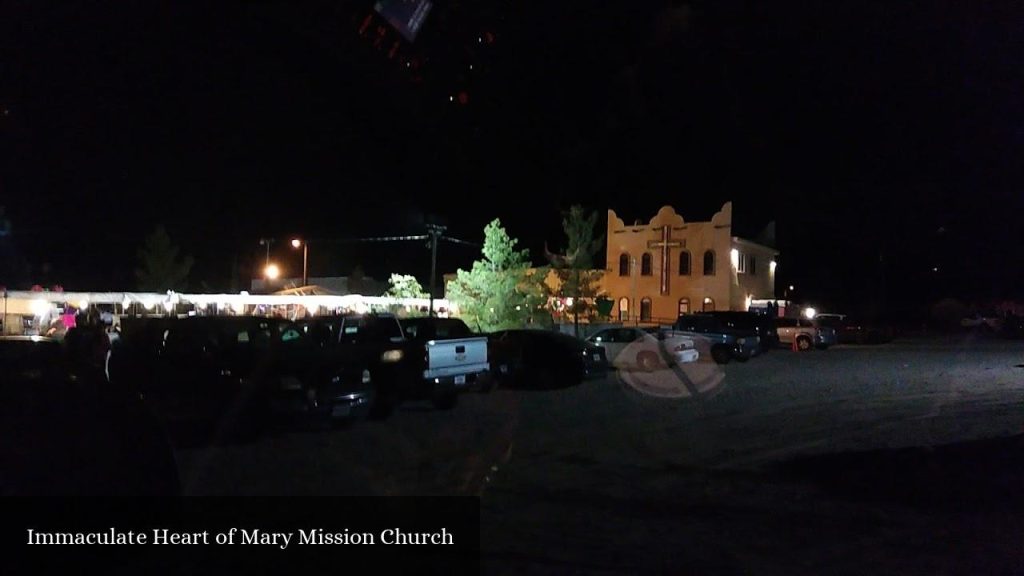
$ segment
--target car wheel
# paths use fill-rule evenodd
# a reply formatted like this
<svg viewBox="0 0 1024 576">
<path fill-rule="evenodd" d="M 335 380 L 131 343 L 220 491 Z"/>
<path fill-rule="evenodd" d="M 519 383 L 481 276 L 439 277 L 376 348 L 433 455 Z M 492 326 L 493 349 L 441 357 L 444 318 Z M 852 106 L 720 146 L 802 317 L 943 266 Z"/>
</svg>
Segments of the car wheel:
<svg viewBox="0 0 1024 576">
<path fill-rule="evenodd" d="M 727 347 L 723 346 L 717 346 L 712 348 L 711 353 L 712 358 L 716 363 L 721 365 L 728 364 L 731 359 L 731 353 Z"/>
<path fill-rule="evenodd" d="M 812 344 L 811 339 L 805 336 L 802 336 L 797 338 L 797 346 L 800 351 L 807 351 L 812 348 Z"/>
</svg>

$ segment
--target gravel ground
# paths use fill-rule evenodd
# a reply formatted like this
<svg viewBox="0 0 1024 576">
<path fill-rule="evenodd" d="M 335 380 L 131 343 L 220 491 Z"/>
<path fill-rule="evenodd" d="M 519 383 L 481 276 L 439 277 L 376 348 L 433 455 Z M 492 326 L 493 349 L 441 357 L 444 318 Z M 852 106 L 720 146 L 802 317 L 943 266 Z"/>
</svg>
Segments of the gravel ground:
<svg viewBox="0 0 1024 576">
<path fill-rule="evenodd" d="M 537 392 L 500 390 L 488 395 L 465 396 L 452 413 L 410 404 L 385 423 L 368 422 L 333 432 L 277 433 L 250 444 L 179 451 L 186 489 L 193 494 L 480 494 L 482 507 L 483 562 L 488 573 L 682 573 L 700 569 L 751 574 L 838 573 L 1024 573 L 1024 503 L 1015 492 L 1024 481 L 1024 443 L 1024 343 L 963 338 L 906 341 L 871 347 L 842 347 L 800 354 L 784 350 L 720 368 L 704 361 L 687 372 L 700 385 L 675 398 L 654 397 L 634 378 L 611 378 L 561 390 Z M 678 376 L 667 370 L 638 377 L 659 379 L 660 386 L 678 384 Z"/>
</svg>

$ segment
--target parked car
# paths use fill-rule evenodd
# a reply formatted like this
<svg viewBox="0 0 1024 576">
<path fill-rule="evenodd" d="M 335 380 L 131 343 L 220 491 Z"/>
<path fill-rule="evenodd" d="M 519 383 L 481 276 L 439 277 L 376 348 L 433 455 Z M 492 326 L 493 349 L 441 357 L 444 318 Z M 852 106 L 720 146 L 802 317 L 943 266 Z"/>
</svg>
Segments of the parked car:
<svg viewBox="0 0 1024 576">
<path fill-rule="evenodd" d="M 423 396 L 419 370 L 422 356 L 422 348 L 406 338 L 396 315 L 371 313 L 318 317 L 300 322 L 299 327 L 313 339 L 313 345 L 335 362 L 346 364 L 352 363 L 367 366 L 370 372 L 375 392 L 374 402 L 370 410 L 370 416 L 375 419 L 387 418 L 398 405 L 407 400 Z"/>
<path fill-rule="evenodd" d="M 760 349 L 760 340 L 755 330 L 728 326 L 715 316 L 703 314 L 680 315 L 673 327 L 675 331 L 698 337 L 694 339 L 698 346 L 706 346 L 713 360 L 719 364 L 727 364 L 732 358 L 743 363 L 758 354 Z"/>
<path fill-rule="evenodd" d="M 617 327 L 602 330 L 588 337 L 586 341 L 605 350 L 607 358 L 615 369 L 631 369 L 638 368 L 650 371 L 663 364 L 658 357 L 667 358 L 678 364 L 693 362 L 699 360 L 699 354 L 692 339 L 680 333 L 657 328 L 625 327 Z M 652 345 L 636 350 L 633 343 L 649 340 L 662 349 L 660 353 Z M 627 349 L 632 352 L 636 351 L 632 354 L 626 354 Z"/>
<path fill-rule="evenodd" d="M 292 419 L 296 417 L 317 425 L 351 421 L 367 413 L 374 396 L 368 365 L 325 357 L 296 325 L 284 319 L 221 316 L 158 320 L 152 323 L 140 322 L 124 331 L 117 361 L 112 357 L 112 378 L 140 382 L 142 395 L 156 413 L 176 431 L 189 436 L 196 433 L 234 438 L 258 433 L 275 418 Z"/>
<path fill-rule="evenodd" d="M 103 365 L 102 331 L 95 331 L 90 335 L 77 334 L 79 346 L 67 346 L 46 337 L 12 336 L 0 337 L 0 467 L 0 496 L 180 496 L 178 471 L 171 445 L 164 431 L 136 393 L 108 382 Z M 99 354 L 80 354 L 94 350 Z"/>
<path fill-rule="evenodd" d="M 823 350 L 837 343 L 836 332 L 833 328 L 822 325 L 817 321 L 805 318 L 776 318 L 776 322 L 780 343 L 791 347 L 795 341 L 798 350 L 805 351 L 814 347 Z"/>
<path fill-rule="evenodd" d="M 849 315 L 825 313 L 816 315 L 814 319 L 821 325 L 836 330 L 837 342 L 843 344 L 871 344 L 889 342 L 895 337 L 891 327 L 855 318 Z"/>
<path fill-rule="evenodd" d="M 754 331 L 760 339 L 760 352 L 764 353 L 779 346 L 779 337 L 774 317 L 753 312 L 731 311 L 713 311 L 711 312 L 698 312 L 697 315 L 704 314 L 714 316 L 722 322 L 726 328 L 739 331 Z"/>
<path fill-rule="evenodd" d="M 574 386 L 586 380 L 601 378 L 607 375 L 609 366 L 605 350 L 573 336 L 545 330 L 520 329 L 495 332 L 489 336 L 491 341 L 492 365 L 497 367 L 496 374 L 500 382 L 509 386 L 551 388 Z"/>
<path fill-rule="evenodd" d="M 961 327 L 973 329 L 991 333 L 1000 331 L 1002 328 L 1003 320 L 997 312 L 993 311 L 977 312 L 961 320 Z"/>
<path fill-rule="evenodd" d="M 375 418 L 385 418 L 401 403 L 411 400 L 430 400 L 441 409 L 453 407 L 459 392 L 487 368 L 487 340 L 484 336 L 469 338 L 467 342 L 443 341 L 430 345 L 415 338 L 407 338 L 399 319 L 394 314 L 347 314 L 339 316 L 321 317 L 300 322 L 300 327 L 312 337 L 316 346 L 340 362 L 368 364 L 376 392 L 375 402 L 370 414 Z M 424 338 L 431 331 L 451 329 L 452 324 L 446 322 L 443 326 L 423 327 Z"/>
<path fill-rule="evenodd" d="M 400 323 L 407 339 L 425 348 L 420 368 L 426 387 L 433 387 L 432 397 L 441 408 L 452 408 L 459 393 L 475 389 L 489 392 L 493 385 L 493 379 L 487 378 L 490 367 L 488 361 L 488 337 L 476 336 L 462 320 L 454 318 L 421 317 L 404 319 Z"/>
</svg>

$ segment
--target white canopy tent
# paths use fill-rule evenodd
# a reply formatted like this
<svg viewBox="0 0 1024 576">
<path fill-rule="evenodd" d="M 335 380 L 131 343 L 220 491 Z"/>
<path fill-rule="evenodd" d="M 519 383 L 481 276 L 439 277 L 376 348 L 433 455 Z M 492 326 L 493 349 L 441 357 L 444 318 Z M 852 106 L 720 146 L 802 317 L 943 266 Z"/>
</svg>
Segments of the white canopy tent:
<svg viewBox="0 0 1024 576">
<path fill-rule="evenodd" d="M 94 305 L 110 306 L 115 315 L 178 313 L 183 307 L 209 314 L 262 314 L 275 307 L 300 307 L 313 314 L 343 311 L 365 312 L 382 308 L 403 307 L 407 310 L 426 310 L 430 305 L 429 298 L 395 298 L 348 295 L 304 294 L 299 293 L 255 295 L 244 292 L 237 294 L 190 294 L 184 293 L 96 292 L 7 291 L 2 294 L 3 302 L 2 306 L 4 333 L 12 333 L 12 323 L 7 320 L 11 316 L 42 318 L 51 316 L 61 307 L 87 308 Z M 446 299 L 434 299 L 434 308 L 445 317 L 454 311 Z"/>
</svg>

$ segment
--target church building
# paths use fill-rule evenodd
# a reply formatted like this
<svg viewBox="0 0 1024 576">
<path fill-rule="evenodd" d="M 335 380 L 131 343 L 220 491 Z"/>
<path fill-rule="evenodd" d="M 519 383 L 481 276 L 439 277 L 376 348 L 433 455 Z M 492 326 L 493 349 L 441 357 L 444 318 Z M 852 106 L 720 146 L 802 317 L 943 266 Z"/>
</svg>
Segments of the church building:
<svg viewBox="0 0 1024 576">
<path fill-rule="evenodd" d="M 687 222 L 669 206 L 665 206 L 647 223 L 637 222 L 629 226 L 612 210 L 607 210 L 607 261 L 601 287 L 604 293 L 615 302 L 611 317 L 620 321 L 669 323 L 683 313 L 717 310 L 748 310 L 752 300 L 774 298 L 775 271 L 777 251 L 771 247 L 734 236 L 732 232 L 732 203 L 728 202 L 707 222 Z"/>
</svg>

